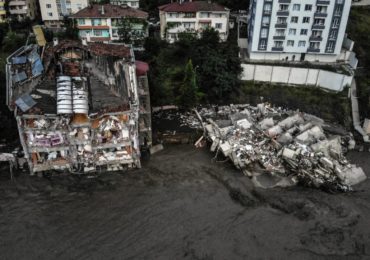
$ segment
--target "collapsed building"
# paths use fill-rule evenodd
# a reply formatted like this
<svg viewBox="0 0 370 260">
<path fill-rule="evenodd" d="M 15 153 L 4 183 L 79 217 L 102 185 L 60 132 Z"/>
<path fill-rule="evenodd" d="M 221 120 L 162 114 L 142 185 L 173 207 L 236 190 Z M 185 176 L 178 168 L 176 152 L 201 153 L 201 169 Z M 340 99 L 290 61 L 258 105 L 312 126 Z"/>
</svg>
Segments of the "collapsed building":
<svg viewBox="0 0 370 260">
<path fill-rule="evenodd" d="M 151 119 L 149 89 L 147 77 L 148 64 L 136 60 L 131 46 L 116 44 L 90 43 L 68 40 L 59 41 L 55 39 L 53 43 L 42 46 L 34 44 L 23 46 L 7 58 L 6 72 L 7 106 L 13 111 L 17 122 L 20 140 L 31 173 L 53 170 L 63 170 L 78 173 L 117 170 L 134 167 L 140 167 L 140 148 L 151 146 Z"/>
<path fill-rule="evenodd" d="M 366 176 L 361 168 L 349 163 L 343 154 L 348 149 L 354 148 L 355 142 L 350 134 L 338 135 L 334 134 L 321 119 L 308 114 L 271 107 L 267 104 L 260 104 L 256 107 L 249 105 L 235 105 L 200 109 L 197 113 L 204 129 L 204 135 L 211 143 L 210 151 L 216 152 L 216 157 L 220 153 L 251 178 L 258 187 L 283 187 L 292 186 L 298 183 L 313 187 L 332 190 L 345 191 L 351 190 L 351 186 L 365 180 Z M 197 144 L 201 143 L 200 139 Z"/>
</svg>

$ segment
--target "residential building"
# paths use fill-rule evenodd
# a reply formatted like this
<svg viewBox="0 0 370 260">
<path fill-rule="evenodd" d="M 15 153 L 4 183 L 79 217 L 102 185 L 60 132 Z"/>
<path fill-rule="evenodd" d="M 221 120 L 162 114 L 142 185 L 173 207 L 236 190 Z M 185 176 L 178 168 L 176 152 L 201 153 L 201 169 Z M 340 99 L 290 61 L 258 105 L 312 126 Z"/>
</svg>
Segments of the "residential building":
<svg viewBox="0 0 370 260">
<path fill-rule="evenodd" d="M 75 23 L 79 31 L 79 38 L 85 38 L 89 41 L 107 42 L 112 41 L 119 40 L 118 30 L 122 19 L 128 19 L 139 20 L 133 23 L 133 29 L 137 32 L 136 35 L 140 34 L 142 37 L 146 37 L 148 33 L 146 23 L 148 16 L 146 12 L 126 6 L 120 6 L 108 4 L 102 5 L 94 4 L 85 8 L 70 17 L 75 20 Z"/>
<path fill-rule="evenodd" d="M 139 0 L 110 0 L 110 3 L 116 5 L 126 5 L 132 8 L 139 8 Z"/>
<path fill-rule="evenodd" d="M 51 28 L 60 28 L 63 24 L 63 20 L 65 16 L 68 16 L 76 13 L 89 5 L 90 0 L 39 0 L 42 19 L 46 27 Z"/>
<path fill-rule="evenodd" d="M 6 14 L 5 5 L 4 7 L 5 3 L 5 0 L 0 0 L 0 23 L 6 22 Z"/>
<path fill-rule="evenodd" d="M 178 38 L 178 34 L 183 32 L 196 33 L 198 36 L 205 28 L 213 28 L 218 31 L 221 40 L 226 41 L 228 37 L 229 27 L 229 15 L 230 11 L 225 7 L 210 1 L 194 1 L 190 0 L 185 2 L 181 0 L 179 2 L 175 2 L 160 6 L 159 5 L 160 25 L 160 31 L 162 39 L 166 39 L 170 42 L 175 42 Z"/>
<path fill-rule="evenodd" d="M 147 76 L 148 64 L 136 61 L 132 47 L 121 44 L 110 44 L 64 40 L 55 39 L 53 43 L 49 44 L 42 48 L 34 44 L 23 46 L 7 58 L 6 73 L 7 105 L 15 115 L 22 147 L 31 174 L 48 171 L 64 171 L 78 174 L 92 172 L 116 171 L 131 168 L 141 168 L 140 150 L 151 148 L 151 119 L 149 92 Z"/>
<path fill-rule="evenodd" d="M 328 1 L 318 0 L 252 0 L 250 4 L 250 16 L 248 32 L 248 55 L 251 60 L 276 60 L 299 61 L 334 62 L 338 60 L 341 55 L 342 47 L 345 37 L 346 27 L 351 6 L 351 0 L 332 0 Z"/>
<path fill-rule="evenodd" d="M 38 12 L 37 0 L 10 0 L 8 4 L 9 8 L 9 13 L 12 18 L 19 20 L 23 20 L 26 18 L 30 18 L 28 19 L 34 20 Z"/>
</svg>

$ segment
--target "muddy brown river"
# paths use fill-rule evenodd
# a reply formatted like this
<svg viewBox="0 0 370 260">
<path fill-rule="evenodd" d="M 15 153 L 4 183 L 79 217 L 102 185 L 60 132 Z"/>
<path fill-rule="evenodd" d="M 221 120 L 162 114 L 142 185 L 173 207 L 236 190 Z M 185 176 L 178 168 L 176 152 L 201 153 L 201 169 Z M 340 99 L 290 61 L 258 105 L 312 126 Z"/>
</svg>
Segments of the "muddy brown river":
<svg viewBox="0 0 370 260">
<path fill-rule="evenodd" d="M 116 174 L 106 174 L 98 178 L 59 176 L 48 179 L 29 176 L 23 173 L 11 182 L 4 171 L 0 177 L 0 259 L 7 259 L 370 259 L 370 181 L 368 180 L 357 186 L 355 192 L 343 194 L 331 194 L 318 190 L 301 187 L 265 190 L 254 188 L 249 179 L 243 176 L 229 164 L 211 163 L 212 155 L 205 149 L 196 149 L 188 145 L 167 147 L 147 161 L 142 169 Z M 369 153 L 352 152 L 348 158 L 366 168 L 366 174 L 370 176 Z"/>
</svg>

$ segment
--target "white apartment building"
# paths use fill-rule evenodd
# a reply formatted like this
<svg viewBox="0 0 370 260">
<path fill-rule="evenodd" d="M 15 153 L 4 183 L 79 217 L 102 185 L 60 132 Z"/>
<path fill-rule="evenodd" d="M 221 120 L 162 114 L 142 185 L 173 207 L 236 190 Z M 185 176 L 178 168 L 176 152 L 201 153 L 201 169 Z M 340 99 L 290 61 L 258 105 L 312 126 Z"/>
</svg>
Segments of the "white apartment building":
<svg viewBox="0 0 370 260">
<path fill-rule="evenodd" d="M 68 16 L 76 13 L 89 5 L 89 0 L 39 0 L 41 12 L 42 19 L 46 27 L 51 28 L 61 28 L 64 16 Z"/>
<path fill-rule="evenodd" d="M 229 30 L 229 9 L 210 1 L 194 1 L 190 0 L 185 2 L 182 0 L 181 1 L 159 6 L 160 24 L 161 35 L 162 39 L 165 39 L 172 43 L 177 40 L 179 33 L 184 32 L 195 33 L 199 34 L 203 29 L 211 27 L 218 31 L 221 41 L 227 41 Z"/>
<path fill-rule="evenodd" d="M 110 4 L 119 5 L 126 5 L 132 8 L 139 8 L 139 0 L 110 0 Z"/>
<path fill-rule="evenodd" d="M 301 61 L 336 62 L 341 52 L 343 43 L 345 36 L 346 27 L 351 6 L 351 0 L 251 0 L 250 7 L 250 16 L 248 32 L 248 52 L 250 60 L 278 60 Z"/>
<path fill-rule="evenodd" d="M 34 20 L 37 14 L 38 9 L 36 0 L 10 0 L 8 6 L 9 6 L 9 10 L 10 16 L 18 20 L 23 20 L 28 17 L 32 20 Z"/>
<path fill-rule="evenodd" d="M 142 22 L 132 23 L 133 29 L 143 37 L 147 37 L 148 33 L 147 25 L 145 26 L 148 15 L 146 12 L 126 6 L 120 6 L 108 4 L 100 5 L 94 4 L 85 8 L 70 17 L 74 20 L 74 21 L 79 31 L 79 37 L 87 39 L 88 41 L 103 42 L 107 42 L 119 40 L 118 30 L 119 30 L 121 20 L 126 18 L 129 19 L 137 19 Z"/>
</svg>

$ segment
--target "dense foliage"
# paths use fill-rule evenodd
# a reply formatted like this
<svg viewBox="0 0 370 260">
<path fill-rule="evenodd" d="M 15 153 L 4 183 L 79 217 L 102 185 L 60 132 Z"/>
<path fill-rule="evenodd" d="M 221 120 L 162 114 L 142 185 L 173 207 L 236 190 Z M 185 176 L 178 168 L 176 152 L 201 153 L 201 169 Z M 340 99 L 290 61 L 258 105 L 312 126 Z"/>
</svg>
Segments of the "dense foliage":
<svg viewBox="0 0 370 260">
<path fill-rule="evenodd" d="M 183 100 L 181 96 L 184 95 L 184 91 L 182 91 L 186 68 L 186 64 L 191 60 L 194 67 L 194 72 L 196 81 L 195 84 L 199 89 L 196 90 L 199 101 L 203 103 L 213 103 L 228 102 L 234 93 L 238 91 L 240 84 L 238 77 L 241 72 L 240 60 L 238 56 L 238 49 L 235 36 L 233 33 L 227 42 L 220 42 L 218 32 L 213 29 L 209 29 L 204 31 L 199 39 L 192 34 L 183 33 L 179 35 L 179 40 L 173 44 L 169 44 L 156 38 L 148 38 L 145 44 L 146 53 L 144 58 L 150 63 L 150 72 L 149 77 L 153 104 L 157 105 L 174 104 L 176 101 Z M 180 104 L 184 107 L 186 105 Z"/>
<path fill-rule="evenodd" d="M 359 60 L 359 67 L 356 73 L 356 80 L 358 88 L 358 92 L 360 108 L 361 115 L 365 117 L 370 118 L 370 77 L 369 73 L 370 65 L 370 7 L 352 7 L 351 11 L 347 30 L 351 39 L 355 41 L 355 51 Z"/>
</svg>

